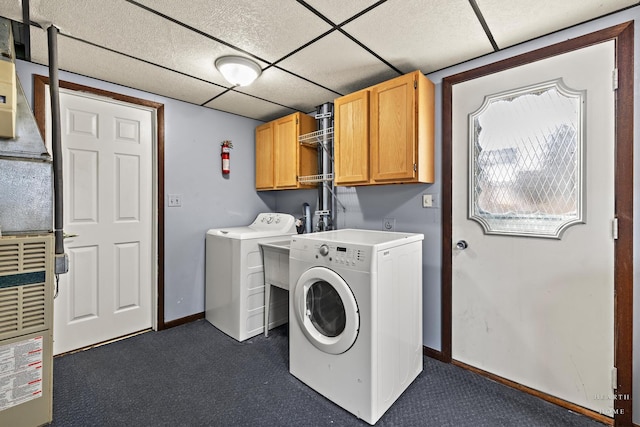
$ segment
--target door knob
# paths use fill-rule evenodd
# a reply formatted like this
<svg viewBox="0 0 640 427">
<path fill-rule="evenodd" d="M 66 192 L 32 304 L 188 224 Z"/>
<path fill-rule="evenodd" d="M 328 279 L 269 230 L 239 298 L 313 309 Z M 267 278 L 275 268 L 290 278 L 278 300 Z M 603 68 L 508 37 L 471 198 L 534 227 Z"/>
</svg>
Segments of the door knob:
<svg viewBox="0 0 640 427">
<path fill-rule="evenodd" d="M 456 248 L 459 250 L 464 250 L 468 247 L 468 243 L 464 240 L 459 240 L 456 244 Z"/>
</svg>

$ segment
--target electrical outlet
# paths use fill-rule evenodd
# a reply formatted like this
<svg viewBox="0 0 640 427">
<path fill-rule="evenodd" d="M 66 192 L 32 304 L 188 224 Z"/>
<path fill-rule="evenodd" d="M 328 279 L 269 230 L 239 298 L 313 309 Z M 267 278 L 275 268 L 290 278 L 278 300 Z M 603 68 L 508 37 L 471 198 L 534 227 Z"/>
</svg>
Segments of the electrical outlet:
<svg viewBox="0 0 640 427">
<path fill-rule="evenodd" d="M 181 207 L 182 201 L 182 196 L 178 194 L 169 194 L 168 199 L 168 206 L 171 207 Z"/>
<path fill-rule="evenodd" d="M 395 231 L 395 218 L 384 218 L 382 227 L 383 231 Z"/>
</svg>

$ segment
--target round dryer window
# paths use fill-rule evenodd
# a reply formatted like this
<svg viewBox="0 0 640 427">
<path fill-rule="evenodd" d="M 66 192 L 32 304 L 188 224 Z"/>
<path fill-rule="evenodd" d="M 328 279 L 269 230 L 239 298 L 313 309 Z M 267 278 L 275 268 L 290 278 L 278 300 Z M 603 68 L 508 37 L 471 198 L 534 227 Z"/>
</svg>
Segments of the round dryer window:
<svg viewBox="0 0 640 427">
<path fill-rule="evenodd" d="M 294 309 L 298 323 L 308 340 L 317 348 L 327 353 L 338 354 L 345 352 L 351 347 L 357 338 L 359 327 L 359 316 L 357 304 L 354 295 L 345 281 L 334 271 L 321 267 L 313 267 L 302 274 L 295 285 L 294 294 Z"/>
</svg>

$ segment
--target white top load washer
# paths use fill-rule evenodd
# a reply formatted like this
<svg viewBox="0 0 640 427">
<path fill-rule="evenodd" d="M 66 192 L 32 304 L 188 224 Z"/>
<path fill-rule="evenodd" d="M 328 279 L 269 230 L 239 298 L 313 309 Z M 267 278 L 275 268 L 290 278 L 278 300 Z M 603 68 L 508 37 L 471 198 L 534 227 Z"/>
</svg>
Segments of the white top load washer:
<svg viewBox="0 0 640 427">
<path fill-rule="evenodd" d="M 206 273 L 205 318 L 224 333 L 241 342 L 264 331 L 264 284 L 263 261 L 259 243 L 283 240 L 296 233 L 295 219 L 292 215 L 280 213 L 260 213 L 249 226 L 207 230 L 206 239 Z M 270 308 L 270 326 L 275 327 L 288 321 L 288 296 L 285 294 L 271 299 Z"/>
<path fill-rule="evenodd" d="M 290 280 L 290 309 L 289 318 L 290 372 L 314 390 L 370 424 L 374 424 L 419 374 L 423 369 L 422 321 L 422 234 L 347 229 L 293 236 L 291 240 L 289 264 Z"/>
</svg>

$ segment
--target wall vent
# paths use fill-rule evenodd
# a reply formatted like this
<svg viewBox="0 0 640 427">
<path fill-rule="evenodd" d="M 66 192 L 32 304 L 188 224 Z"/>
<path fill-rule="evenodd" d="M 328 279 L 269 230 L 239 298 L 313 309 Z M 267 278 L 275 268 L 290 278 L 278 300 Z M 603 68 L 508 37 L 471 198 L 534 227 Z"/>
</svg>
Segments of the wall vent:
<svg viewBox="0 0 640 427">
<path fill-rule="evenodd" d="M 51 327 L 50 323 L 52 318 L 48 311 L 52 309 L 52 281 L 53 239 L 51 234 L 44 236 L 12 236 L 0 238 L 0 340 L 47 329 Z"/>
</svg>

